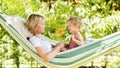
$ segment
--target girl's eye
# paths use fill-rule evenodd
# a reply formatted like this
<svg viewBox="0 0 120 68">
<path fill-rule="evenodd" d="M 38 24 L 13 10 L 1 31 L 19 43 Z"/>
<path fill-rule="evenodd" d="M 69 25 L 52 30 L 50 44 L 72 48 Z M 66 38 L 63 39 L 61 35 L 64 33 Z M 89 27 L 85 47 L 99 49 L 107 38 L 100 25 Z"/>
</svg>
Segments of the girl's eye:
<svg viewBox="0 0 120 68">
<path fill-rule="evenodd" d="M 45 25 L 43 22 L 42 25 Z"/>
<path fill-rule="evenodd" d="M 69 27 L 71 26 L 70 24 Z"/>
</svg>

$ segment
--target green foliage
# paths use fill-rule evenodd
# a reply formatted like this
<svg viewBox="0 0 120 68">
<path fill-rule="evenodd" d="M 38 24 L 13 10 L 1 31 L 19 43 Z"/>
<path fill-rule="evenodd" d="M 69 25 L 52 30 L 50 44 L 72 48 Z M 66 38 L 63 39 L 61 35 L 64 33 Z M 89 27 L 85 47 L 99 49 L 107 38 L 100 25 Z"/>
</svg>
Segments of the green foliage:
<svg viewBox="0 0 120 68">
<path fill-rule="evenodd" d="M 44 34 L 49 37 L 56 40 L 60 40 L 63 39 L 61 40 L 67 41 L 65 40 L 64 40 L 68 35 L 69 37 L 69 33 L 66 27 L 64 26 L 66 26 L 65 22 L 66 24 L 66 19 L 72 16 L 77 16 L 84 19 L 88 19 L 89 20 L 84 24 L 89 24 L 86 26 L 93 25 L 89 30 L 86 30 L 82 31 L 82 33 L 84 37 L 84 39 L 88 37 L 86 37 L 86 32 L 90 34 L 96 35 L 97 36 L 93 36 L 91 37 L 98 38 L 99 38 L 109 34 L 116 31 L 112 30 L 114 31 L 107 31 L 108 33 L 104 33 L 106 32 L 106 30 L 110 30 L 111 29 L 108 24 L 104 29 L 105 30 L 101 32 L 101 34 L 96 34 L 101 31 L 101 28 L 97 29 L 95 27 L 97 24 L 91 24 L 89 23 L 93 21 L 88 21 L 90 20 L 95 20 L 96 16 L 98 18 L 103 18 L 110 15 L 114 15 L 116 12 L 113 11 L 115 10 L 110 10 L 109 7 L 111 3 L 111 1 L 110 0 L 106 6 L 106 1 L 102 0 L 95 0 L 97 1 L 90 0 L 82 1 L 78 4 L 74 4 L 74 5 L 69 3 L 65 1 L 60 1 L 60 0 L 53 2 L 55 1 L 52 1 L 50 2 L 51 6 L 51 8 L 48 7 L 48 3 L 40 2 L 36 0 L 37 1 L 30 0 L 22 1 L 18 0 L 14 1 L 16 0 L 11 0 L 6 2 L 4 1 L 2 1 L 1 6 L 2 4 L 1 10 L 2 8 L 3 13 L 11 15 L 18 15 L 22 17 L 26 18 L 29 14 L 34 13 L 40 14 L 44 16 L 46 20 L 46 26 L 47 24 L 46 31 Z M 60 36 L 57 33 L 57 32 L 59 28 L 62 28 L 64 30 L 64 34 Z M 118 26 L 120 25 L 117 25 L 116 23 L 115 28 L 116 26 L 116 25 Z M 115 0 L 115 4 L 116 6 L 116 2 Z M 97 22 L 100 23 L 101 25 L 101 22 Z M 114 27 L 114 26 L 112 27 L 113 29 Z M 13 4 L 12 6 L 10 5 Z M 17 7 L 20 6 L 19 8 Z M 108 22 L 110 22 L 109 20 Z M 94 31 L 91 31 L 92 30 Z M 96 31 L 97 30 L 97 33 Z M 89 31 L 91 32 L 88 32 Z"/>
<path fill-rule="evenodd" d="M 38 0 L 24 0 L 26 1 L 20 0 L 1 0 L 0 3 L 0 12 L 10 15 L 17 15 L 26 19 L 27 18 L 29 14 L 34 13 L 40 14 L 44 16 L 46 21 L 46 32 L 43 34 L 45 35 L 52 39 L 57 40 L 62 40 L 66 42 L 67 41 L 70 34 L 66 27 L 66 19 L 67 19 L 72 16 L 77 16 L 83 19 L 85 25 L 84 26 L 84 30 L 82 31 L 81 32 L 83 36 L 84 39 L 91 37 L 96 38 L 100 38 L 112 33 L 119 31 L 120 27 L 120 17 L 117 15 L 120 15 L 120 11 L 115 11 L 118 10 L 120 1 L 118 0 L 109 0 L 107 3 L 107 0 L 84 0 L 86 1 L 80 0 L 78 3 L 78 0 L 74 0 L 76 1 L 76 5 L 72 0 L 71 2 L 59 0 L 57 1 L 52 1 L 47 3 L 45 2 L 41 2 Z M 29 55 L 19 46 L 18 45 L 15 40 L 13 40 L 11 36 L 5 31 L 1 25 L 0 26 L 0 50 L 3 49 L 0 52 L 0 59 L 4 59 L 4 56 L 6 59 L 10 59 L 11 58 L 15 60 L 15 63 L 19 65 L 19 63 L 17 60 L 22 61 L 21 63 L 25 62 L 26 61 L 33 61 Z M 63 34 L 61 35 L 58 34 L 59 29 L 61 29 L 63 30 Z"/>
<path fill-rule="evenodd" d="M 92 20 L 85 20 L 86 23 L 84 24 L 88 25 L 84 28 L 86 28 L 86 32 L 92 35 L 91 36 L 91 37 L 98 38 L 100 38 L 112 33 L 119 31 L 120 27 L 120 23 L 119 25 L 120 21 L 120 17 L 118 16 L 108 16 L 110 17 L 102 18 L 97 18 L 97 17 L 91 21 Z M 87 23 L 88 22 L 90 23 Z M 89 29 L 90 29 L 90 30 L 89 31 Z"/>
</svg>

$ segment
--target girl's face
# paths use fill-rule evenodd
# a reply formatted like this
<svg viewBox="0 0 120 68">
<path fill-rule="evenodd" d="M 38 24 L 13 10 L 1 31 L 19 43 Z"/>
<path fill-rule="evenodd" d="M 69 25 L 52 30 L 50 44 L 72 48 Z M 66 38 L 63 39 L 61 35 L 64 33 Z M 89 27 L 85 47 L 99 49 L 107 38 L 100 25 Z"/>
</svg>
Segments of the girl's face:
<svg viewBox="0 0 120 68">
<path fill-rule="evenodd" d="M 80 30 L 79 26 L 74 24 L 70 22 L 68 22 L 67 25 L 68 29 L 71 33 L 78 32 Z"/>
<path fill-rule="evenodd" d="M 44 32 L 45 32 L 45 23 L 40 23 L 36 26 L 35 30 L 35 34 L 40 34 Z"/>
</svg>

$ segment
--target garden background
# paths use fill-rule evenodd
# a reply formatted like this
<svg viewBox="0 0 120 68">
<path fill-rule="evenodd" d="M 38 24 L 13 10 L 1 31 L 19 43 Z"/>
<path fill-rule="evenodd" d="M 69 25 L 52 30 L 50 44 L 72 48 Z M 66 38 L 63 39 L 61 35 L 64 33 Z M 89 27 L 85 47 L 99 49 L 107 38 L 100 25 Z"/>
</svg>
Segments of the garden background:
<svg viewBox="0 0 120 68">
<path fill-rule="evenodd" d="M 72 16 L 76 16 L 80 18 L 84 21 L 84 30 L 81 31 L 81 32 L 83 36 L 84 40 L 88 38 L 94 38 L 98 39 L 110 34 L 111 34 L 120 30 L 120 0 L 0 0 L 0 13 L 3 13 L 9 15 L 16 16 L 16 15 L 21 17 L 25 19 L 32 13 L 36 13 L 44 16 L 46 21 L 46 33 L 45 31 L 44 35 L 52 39 L 57 40 L 63 40 L 64 42 L 68 42 L 68 39 L 70 34 L 67 29 L 65 23 L 66 23 L 66 19 Z M 30 68 L 45 67 L 35 60 L 28 54 L 24 51 L 22 47 L 6 32 L 4 28 L 0 25 L 0 68 Z M 87 67 L 94 68 L 95 66 L 99 68 L 111 68 L 115 67 L 116 68 L 120 68 L 120 52 L 119 48 L 112 52 L 106 55 L 96 59 L 82 66 Z"/>
</svg>

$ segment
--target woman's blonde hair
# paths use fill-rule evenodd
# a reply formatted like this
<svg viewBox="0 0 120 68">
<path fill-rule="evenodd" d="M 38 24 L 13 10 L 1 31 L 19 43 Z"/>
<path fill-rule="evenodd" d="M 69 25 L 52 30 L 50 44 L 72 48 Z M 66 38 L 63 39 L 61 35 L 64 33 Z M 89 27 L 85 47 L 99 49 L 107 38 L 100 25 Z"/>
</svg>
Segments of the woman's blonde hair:
<svg viewBox="0 0 120 68">
<path fill-rule="evenodd" d="M 41 23 L 45 22 L 44 19 L 44 17 L 40 15 L 36 14 L 31 14 L 28 18 L 25 24 L 29 31 L 33 34 L 34 34 L 34 31 L 36 27 L 39 23 Z"/>
</svg>

